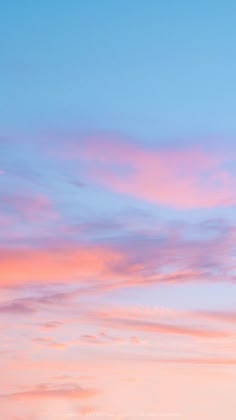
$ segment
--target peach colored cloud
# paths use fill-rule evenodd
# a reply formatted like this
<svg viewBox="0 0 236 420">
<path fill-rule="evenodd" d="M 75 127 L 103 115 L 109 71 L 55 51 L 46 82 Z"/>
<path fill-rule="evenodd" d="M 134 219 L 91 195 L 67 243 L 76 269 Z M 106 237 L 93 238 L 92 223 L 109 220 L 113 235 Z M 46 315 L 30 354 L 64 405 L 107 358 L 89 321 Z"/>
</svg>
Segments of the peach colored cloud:
<svg viewBox="0 0 236 420">
<path fill-rule="evenodd" d="M 157 261 L 154 256 L 147 256 L 145 261 L 145 256 L 135 255 L 130 254 L 124 249 L 100 246 L 85 247 L 80 246 L 58 248 L 38 249 L 27 248 L 9 249 L 4 248 L 0 249 L 0 287 L 19 285 L 23 283 L 72 282 L 76 282 L 88 286 L 103 285 L 103 291 L 119 288 L 133 287 L 138 286 L 146 286 L 157 283 L 175 283 L 192 282 L 198 280 L 212 280 L 211 273 L 198 267 L 191 269 L 191 259 L 188 262 L 188 255 L 186 258 L 185 264 L 190 266 L 184 270 L 173 267 L 170 273 L 161 272 L 165 259 Z M 26 302 L 16 302 L 14 303 L 0 307 L 0 311 L 4 312 L 19 312 L 35 311 L 31 304 L 27 306 Z M 89 291 L 93 293 L 97 291 L 95 289 Z M 215 273 L 214 279 L 219 280 Z M 139 258 L 143 260 L 138 263 Z"/>
<path fill-rule="evenodd" d="M 85 334 L 81 336 L 77 343 L 77 344 L 94 345 L 135 345 L 142 344 L 145 342 L 136 336 L 131 336 L 127 338 L 117 337 L 119 336 L 110 335 L 104 332 L 99 333 L 101 334 Z"/>
<path fill-rule="evenodd" d="M 79 247 L 72 247 L 49 249 L 34 249 L 30 248 L 18 249 L 0 249 L 0 286 L 19 284 L 32 281 L 48 282 L 69 281 L 84 279 L 89 278 L 94 279 L 99 279 L 99 277 L 107 276 L 112 272 L 109 268 L 111 264 L 119 261 L 123 257 L 116 252 L 99 246 L 84 248 Z"/>
<path fill-rule="evenodd" d="M 79 399 L 90 398 L 97 395 L 98 391 L 94 389 L 87 389 L 76 385 L 72 385 L 61 387 L 52 386 L 44 385 L 40 385 L 32 389 L 26 391 L 16 392 L 8 394 L 0 394 L 0 398 L 7 398 L 24 400 L 31 399 L 57 398 L 75 399 Z"/>
<path fill-rule="evenodd" d="M 32 340 L 32 342 L 43 346 L 50 347 L 48 348 L 63 350 L 67 348 L 70 344 L 71 343 L 65 343 L 59 342 L 55 340 L 50 337 L 43 337 L 41 338 L 36 338 Z"/>
<path fill-rule="evenodd" d="M 164 359 L 165 358 L 156 360 L 162 363 L 184 364 L 203 365 L 223 365 L 236 366 L 236 359 L 230 358 L 217 358 L 213 357 L 205 358 L 203 357 L 199 358 L 195 358 L 191 357 L 189 358 L 182 357 L 178 358 L 174 358 L 172 359 L 168 358 Z"/>
<path fill-rule="evenodd" d="M 71 149 L 62 155 L 70 159 L 85 159 L 87 164 L 85 172 L 94 182 L 99 183 L 117 192 L 155 203 L 180 209 L 207 208 L 222 206 L 230 206 L 236 204 L 236 176 L 225 166 L 228 160 L 221 155 L 207 152 L 197 147 L 191 147 L 183 149 L 166 148 L 151 150 L 140 145 L 136 145 L 113 136 L 97 137 L 85 139 L 82 146 L 71 145 Z"/>
<path fill-rule="evenodd" d="M 97 409 L 95 407 L 91 406 L 84 406 L 80 408 L 79 413 L 82 415 L 90 417 L 88 416 L 90 415 L 97 412 Z"/>
<path fill-rule="evenodd" d="M 86 280 L 90 279 L 92 284 L 101 281 L 105 281 L 112 287 L 125 287 L 165 281 L 168 282 L 176 282 L 191 281 L 202 276 L 202 270 L 174 270 L 170 274 L 152 273 L 153 269 L 157 266 L 157 262 L 147 256 L 147 260 L 139 264 L 135 261 L 141 256 L 130 256 L 126 249 L 121 247 L 101 246 L 97 245 L 89 246 L 79 244 L 78 246 L 58 247 L 44 249 L 22 248 L 4 248 L 0 249 L 0 286 L 15 285 L 30 282 L 68 282 L 75 281 L 86 284 Z M 17 307 L 11 309 L 21 309 L 21 308 Z"/>
</svg>

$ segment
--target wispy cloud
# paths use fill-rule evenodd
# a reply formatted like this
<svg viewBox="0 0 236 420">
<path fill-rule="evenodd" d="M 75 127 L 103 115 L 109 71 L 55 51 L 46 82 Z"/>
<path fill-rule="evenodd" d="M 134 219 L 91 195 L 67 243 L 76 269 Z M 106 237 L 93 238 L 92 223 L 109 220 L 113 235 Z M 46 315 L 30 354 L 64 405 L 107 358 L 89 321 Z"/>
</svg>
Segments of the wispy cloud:
<svg viewBox="0 0 236 420">
<path fill-rule="evenodd" d="M 116 328 L 131 331 L 136 331 L 168 335 L 175 335 L 204 338 L 210 338 L 231 337 L 235 336 L 235 332 L 225 330 L 206 327 L 200 327 L 193 324 L 192 325 L 176 323 L 176 322 L 171 323 L 165 322 L 156 322 L 149 319 L 138 318 L 121 316 L 120 317 L 114 313 L 110 312 L 109 316 L 105 315 L 101 312 L 94 315 L 94 318 L 99 319 L 102 325 L 108 326 L 112 328 Z"/>
<path fill-rule="evenodd" d="M 40 216 L 45 218 L 54 217 L 57 215 L 56 211 L 51 202 L 49 198 L 42 194 L 24 193 L 20 193 L 16 191 L 6 194 L 1 194 L 1 199 L 0 210 L 9 215 L 10 214 L 15 215 L 15 216 L 27 221 L 36 221 Z"/>
<path fill-rule="evenodd" d="M 22 400 L 35 399 L 53 398 L 57 398 L 76 399 L 84 399 L 93 397 L 97 395 L 98 391 L 94 389 L 88 389 L 81 387 L 77 385 L 66 385 L 58 387 L 59 386 L 54 386 L 43 384 L 31 389 L 25 391 L 17 392 L 6 394 L 0 394 L 0 398 L 4 399 L 6 398 Z"/>
<path fill-rule="evenodd" d="M 152 150 L 117 137 L 112 135 L 92 136 L 79 142 L 68 143 L 61 154 L 64 159 L 76 160 L 85 159 L 87 166 L 86 175 L 95 182 L 112 189 L 113 191 L 166 206 L 182 209 L 205 208 L 231 206 L 236 203 L 235 187 L 236 177 L 227 167 L 227 162 L 232 159 L 219 153 L 210 153 L 199 147 L 177 148 L 161 148 Z"/>
<path fill-rule="evenodd" d="M 234 226 L 216 229 L 212 232 L 209 228 L 200 226 L 194 231 L 186 232 L 184 226 L 179 230 L 169 230 L 153 234 L 142 232 L 125 233 L 107 240 L 97 238 L 89 241 L 66 241 L 58 237 L 58 243 L 46 241 L 43 246 L 0 247 L 0 281 L 1 287 L 23 283 L 72 282 L 89 286 L 105 284 L 111 287 L 146 286 L 150 284 L 167 283 L 178 283 L 198 281 L 227 281 L 234 282 L 235 278 L 234 272 L 233 257 L 236 230 Z"/>
<path fill-rule="evenodd" d="M 50 337 L 40 337 L 38 338 L 34 338 L 32 341 L 33 343 L 48 347 L 54 349 L 64 350 L 65 348 L 69 347 L 70 343 L 64 343 L 57 341 Z"/>
</svg>

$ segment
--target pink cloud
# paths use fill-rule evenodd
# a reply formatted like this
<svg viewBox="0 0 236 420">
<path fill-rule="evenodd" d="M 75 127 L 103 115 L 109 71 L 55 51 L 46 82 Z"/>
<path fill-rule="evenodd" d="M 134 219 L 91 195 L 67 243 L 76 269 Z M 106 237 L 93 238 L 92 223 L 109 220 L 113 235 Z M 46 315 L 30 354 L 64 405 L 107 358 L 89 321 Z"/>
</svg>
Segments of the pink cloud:
<svg viewBox="0 0 236 420">
<path fill-rule="evenodd" d="M 78 344 L 93 345 L 134 345 L 143 344 L 144 342 L 143 340 L 139 339 L 140 338 L 136 336 L 126 337 L 120 337 L 112 335 L 103 332 L 99 334 L 86 334 L 82 335 L 78 341 Z"/>
<path fill-rule="evenodd" d="M 192 315 L 197 317 L 200 319 L 202 318 L 207 320 L 221 322 L 228 323 L 232 323 L 236 326 L 236 311 L 234 310 L 202 310 L 198 311 L 192 312 Z"/>
<path fill-rule="evenodd" d="M 158 204 L 174 207 L 180 209 L 207 208 L 234 205 L 236 201 L 235 187 L 236 183 L 236 177 L 225 166 L 227 158 L 219 154 L 207 152 L 197 147 L 183 149 L 148 149 L 139 145 L 135 145 L 113 136 L 98 137 L 86 139 L 81 146 L 71 145 L 71 149 L 67 150 L 64 155 L 69 159 L 85 159 L 87 164 L 87 176 L 97 183 L 101 184 L 117 192 Z"/>
<path fill-rule="evenodd" d="M 19 284 L 23 282 L 33 282 L 38 281 L 42 282 L 73 281 L 89 278 L 104 278 L 113 272 L 109 268 L 111 264 L 119 260 L 123 257 L 117 252 L 99 246 L 89 247 L 82 247 L 78 245 L 78 247 L 68 247 L 49 249 L 37 249 L 28 248 L 22 249 L 2 249 L 0 256 L 0 274 L 1 272 L 0 282 L 1 286 Z"/>
<path fill-rule="evenodd" d="M 196 337 L 203 338 L 213 338 L 228 337 L 234 335 L 230 332 L 221 330 L 206 329 L 208 328 L 183 325 L 179 325 L 163 323 L 159 322 L 145 321 L 141 319 L 131 320 L 133 319 L 119 319 L 113 317 L 105 320 L 106 324 L 111 326 L 114 328 L 119 328 L 126 329 L 130 331 L 136 330 L 138 331 L 155 333 L 159 334 L 163 334 L 180 335 Z"/>
<path fill-rule="evenodd" d="M 205 339 L 206 338 L 220 338 L 235 337 L 236 331 L 221 328 L 214 326 L 200 326 L 196 324 L 197 310 L 196 312 L 171 310 L 167 308 L 157 308 L 152 310 L 143 308 L 136 308 L 128 307 L 124 308 L 114 307 L 100 310 L 92 310 L 87 313 L 88 318 L 92 322 L 114 329 L 118 329 L 126 331 L 137 331 L 145 333 L 149 333 L 179 336 L 193 337 Z M 201 320 L 200 315 L 197 321 Z M 181 323 L 177 322 L 181 319 Z"/>
<path fill-rule="evenodd" d="M 4 314 L 19 315 L 19 314 L 26 315 L 32 314 L 36 311 L 35 310 L 33 306 L 28 304 L 23 301 L 13 301 L 8 303 L 0 305 L 0 314 Z"/>
<path fill-rule="evenodd" d="M 191 268 L 191 260 L 185 262 L 190 265 L 184 269 L 179 269 L 173 264 L 171 271 L 165 273 L 162 269 L 166 259 L 166 249 L 163 255 L 161 249 L 159 261 L 156 261 L 155 254 L 148 256 L 141 256 L 138 251 L 126 252 L 126 248 L 94 245 L 90 246 L 79 244 L 76 246 L 64 246 L 60 248 L 55 247 L 42 249 L 22 248 L 2 248 L 0 254 L 0 286 L 12 286 L 24 283 L 37 282 L 45 283 L 48 282 L 75 282 L 89 286 L 97 284 L 104 284 L 104 289 L 121 288 L 135 286 L 145 286 L 157 283 L 179 283 L 196 281 L 197 279 L 206 280 L 211 279 L 210 273 L 208 279 L 206 270 L 196 267 Z M 90 290 L 93 293 L 97 290 Z M 172 256 L 174 260 L 176 256 Z"/>
<path fill-rule="evenodd" d="M 160 241 L 158 237 L 151 237 L 144 235 L 122 237 L 115 241 L 101 244 L 84 242 L 68 243 L 58 240 L 58 245 L 49 242 L 45 247 L 38 248 L 26 247 L 0 247 L 0 285 L 5 286 L 33 282 L 75 282 L 89 286 L 102 286 L 106 289 L 142 286 L 161 283 L 178 283 L 198 281 L 234 281 L 232 258 L 235 241 L 235 228 L 218 233 L 213 237 L 200 237 L 196 240 L 185 236 L 183 232 L 177 235 L 168 232 Z M 92 292 L 96 292 L 95 288 Z"/>
<path fill-rule="evenodd" d="M 63 322 L 57 321 L 48 321 L 42 324 L 40 324 L 40 326 L 43 331 L 48 330 L 54 329 L 60 327 L 64 325 Z"/>
<path fill-rule="evenodd" d="M 205 365 L 222 365 L 235 366 L 236 364 L 236 359 L 232 358 L 217 358 L 213 357 L 205 358 L 204 357 L 198 358 L 192 358 L 194 357 L 187 358 L 181 357 L 179 358 L 174 358 L 172 359 L 168 358 L 164 359 L 164 358 L 157 360 L 158 361 L 162 363 L 167 363 L 179 364 L 184 365 L 182 364 Z"/>
<path fill-rule="evenodd" d="M 66 348 L 70 346 L 70 343 L 63 343 L 55 340 L 50 337 L 46 337 L 44 338 L 36 338 L 32 340 L 33 343 L 48 347 L 54 349 L 64 350 Z"/>
<path fill-rule="evenodd" d="M 207 321 L 212 324 L 213 323 L 219 325 L 219 322 L 225 324 L 235 324 L 236 320 L 236 311 L 232 309 L 233 310 L 227 310 L 211 309 L 192 310 L 176 309 L 167 307 L 163 307 L 159 306 L 149 307 L 141 305 L 133 306 L 113 306 L 111 305 L 100 310 L 98 309 L 96 313 L 104 319 L 110 319 L 114 317 L 118 319 L 124 319 L 134 320 L 141 319 L 145 321 L 150 321 L 148 320 L 156 321 L 167 322 L 179 320 L 193 322 L 198 322 Z"/>
<path fill-rule="evenodd" d="M 52 218 L 57 216 L 57 213 L 52 204 L 50 199 L 44 195 L 40 194 L 22 193 L 14 192 L 14 193 L 2 195 L 1 198 L 1 207 L 3 211 L 11 213 L 13 211 L 17 215 L 29 221 L 34 221 L 43 216 Z"/>
</svg>

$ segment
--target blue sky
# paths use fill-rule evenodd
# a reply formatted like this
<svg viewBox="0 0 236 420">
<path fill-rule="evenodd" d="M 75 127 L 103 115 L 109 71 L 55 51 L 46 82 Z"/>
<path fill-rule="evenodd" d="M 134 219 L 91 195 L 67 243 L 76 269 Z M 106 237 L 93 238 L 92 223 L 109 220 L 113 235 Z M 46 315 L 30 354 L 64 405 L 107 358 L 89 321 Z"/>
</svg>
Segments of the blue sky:
<svg viewBox="0 0 236 420">
<path fill-rule="evenodd" d="M 6 129 L 18 128 L 22 130 L 62 129 L 79 130 L 91 129 L 114 130 L 148 141 L 154 141 L 217 136 L 233 136 L 236 130 L 234 113 L 235 105 L 235 85 L 234 80 L 236 68 L 235 49 L 236 34 L 234 20 L 236 5 L 232 2 L 200 1 L 196 3 L 184 1 L 158 2 L 150 1 L 145 7 L 142 1 L 117 2 L 43 1 L 36 5 L 25 1 L 5 3 L 1 9 L 1 78 L 0 82 L 2 126 Z"/>
</svg>

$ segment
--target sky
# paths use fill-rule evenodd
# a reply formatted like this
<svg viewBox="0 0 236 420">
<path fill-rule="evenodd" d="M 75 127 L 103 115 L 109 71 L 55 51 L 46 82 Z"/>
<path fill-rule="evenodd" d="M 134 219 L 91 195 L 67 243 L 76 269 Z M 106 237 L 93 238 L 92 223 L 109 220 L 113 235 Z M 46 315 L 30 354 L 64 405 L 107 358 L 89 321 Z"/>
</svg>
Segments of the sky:
<svg viewBox="0 0 236 420">
<path fill-rule="evenodd" d="M 235 2 L 203 1 L 102 1 L 45 0 L 30 2 L 8 1 L 0 6 L 0 330 L 0 418 L 7 420 L 58 420 L 94 418 L 121 420 L 156 419 L 216 420 L 236 418 L 235 386 L 236 380 L 236 216 L 236 156 L 235 87 L 236 55 Z"/>
</svg>

